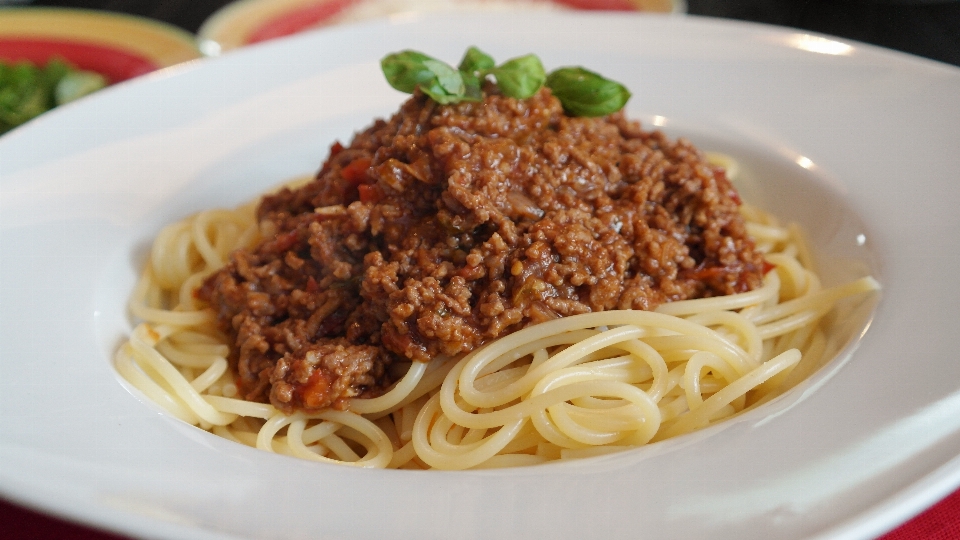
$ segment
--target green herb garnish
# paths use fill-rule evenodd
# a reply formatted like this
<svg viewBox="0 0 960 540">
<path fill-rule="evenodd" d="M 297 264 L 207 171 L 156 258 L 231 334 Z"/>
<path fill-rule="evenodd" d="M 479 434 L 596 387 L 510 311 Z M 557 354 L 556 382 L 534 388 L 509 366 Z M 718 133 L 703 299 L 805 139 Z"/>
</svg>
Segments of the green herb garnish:
<svg viewBox="0 0 960 540">
<path fill-rule="evenodd" d="M 581 67 L 563 67 L 547 75 L 539 58 L 532 54 L 508 60 L 498 66 L 491 56 L 471 46 L 457 68 L 419 52 L 409 50 L 389 55 L 381 60 L 381 67 L 388 82 L 395 89 L 411 94 L 418 88 L 440 104 L 482 100 L 482 82 L 492 76 L 504 95 L 518 99 L 530 98 L 544 85 L 550 88 L 568 113 L 575 116 L 603 116 L 621 110 L 632 94 L 622 85 Z"/>
<path fill-rule="evenodd" d="M 492 57 L 481 51 L 475 47 L 470 47 L 465 54 L 460 64 L 458 69 L 465 84 L 465 88 L 464 99 L 470 101 L 478 101 L 482 100 L 482 96 L 481 79 L 485 77 L 487 72 L 495 67 L 495 62 Z"/>
<path fill-rule="evenodd" d="M 488 71 L 492 75 L 496 78 L 498 86 L 505 95 L 519 99 L 525 99 L 534 95 L 543 85 L 547 77 L 544 67 L 537 56 L 531 54 L 510 60 Z"/>
<path fill-rule="evenodd" d="M 495 67 L 495 62 L 493 58 L 475 47 L 471 46 L 466 52 L 459 66 L 460 71 L 474 74 L 491 69 Z"/>
<path fill-rule="evenodd" d="M 580 67 L 568 67 L 553 71 L 547 78 L 546 84 L 557 98 L 562 102 L 565 109 L 575 116 L 601 116 L 607 114 L 611 111 L 618 111 L 624 106 L 631 96 L 630 92 L 619 83 L 607 79 L 598 74 Z"/>
<path fill-rule="evenodd" d="M 0 60 L 0 133 L 3 133 L 57 106 L 76 99 L 106 86 L 107 82 L 103 76 L 93 72 L 78 70 L 61 60 L 53 59 L 42 67 L 26 62 L 7 63 Z"/>
</svg>

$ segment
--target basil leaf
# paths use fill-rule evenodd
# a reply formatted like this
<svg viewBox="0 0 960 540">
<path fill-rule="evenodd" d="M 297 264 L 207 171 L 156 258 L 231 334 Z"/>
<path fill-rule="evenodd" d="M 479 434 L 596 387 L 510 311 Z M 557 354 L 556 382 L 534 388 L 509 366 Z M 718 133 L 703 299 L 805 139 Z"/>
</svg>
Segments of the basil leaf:
<svg viewBox="0 0 960 540">
<path fill-rule="evenodd" d="M 534 95 L 543 85 L 546 78 L 546 74 L 542 64 L 537 56 L 531 54 L 510 60 L 489 71 L 497 78 L 497 83 L 504 95 L 518 99 L 525 99 Z"/>
<path fill-rule="evenodd" d="M 463 79 L 460 72 L 443 62 L 432 59 L 423 61 L 423 65 L 429 69 L 435 76 L 440 87 L 449 95 L 463 95 L 465 89 Z M 422 88 L 424 83 L 420 83 Z"/>
<path fill-rule="evenodd" d="M 483 97 L 481 82 L 481 79 L 472 73 L 461 72 L 465 88 L 463 99 L 465 101 L 482 101 Z"/>
<path fill-rule="evenodd" d="M 422 92 L 438 103 L 443 104 L 449 104 L 458 103 L 464 100 L 464 94 L 450 94 L 441 86 L 439 82 L 434 81 L 432 84 L 420 84 L 419 87 Z"/>
<path fill-rule="evenodd" d="M 481 51 L 478 48 L 471 46 L 466 52 L 459 66 L 459 71 L 471 74 L 475 74 L 489 70 L 495 67 L 495 63 L 492 57 Z"/>
<path fill-rule="evenodd" d="M 622 109 L 631 96 L 630 92 L 622 85 L 581 67 L 568 67 L 555 70 L 547 77 L 546 84 L 560 101 L 567 112 L 576 116 L 602 116 L 616 112 Z"/>
<path fill-rule="evenodd" d="M 465 99 L 467 89 L 462 73 L 443 62 L 418 52 L 409 50 L 389 55 L 381 60 L 381 67 L 390 85 L 397 90 L 408 93 L 412 93 L 418 88 L 435 101 L 442 104 L 456 103 Z"/>
<path fill-rule="evenodd" d="M 482 89 L 483 80 L 489 70 L 495 67 L 495 63 L 492 57 L 475 47 L 471 46 L 466 52 L 460 63 L 458 68 L 461 73 L 465 86 L 464 101 L 482 101 L 483 96 Z"/>
<path fill-rule="evenodd" d="M 539 58 L 532 54 L 512 59 L 496 67 L 492 57 L 475 47 L 469 47 L 457 69 L 445 63 L 417 51 L 408 50 L 386 56 L 380 62 L 385 76 L 392 87 L 403 92 L 412 93 L 418 88 L 436 102 L 443 104 L 458 103 L 462 101 L 481 101 L 483 97 L 482 87 L 486 76 L 493 75 L 502 93 L 516 99 L 526 99 L 534 95 L 545 83 L 561 102 L 567 113 L 576 116 L 603 116 L 620 110 L 632 95 L 623 85 L 581 67 L 570 67 L 558 69 L 547 75 Z M 0 77 L 9 76 L 0 71 Z M 5 101 L 0 94 L 0 102 Z"/>
<path fill-rule="evenodd" d="M 422 83 L 427 83 L 438 77 L 424 62 L 432 60 L 437 61 L 431 57 L 415 51 L 407 50 L 401 52 L 388 55 L 381 60 L 381 68 L 389 84 L 394 88 L 402 92 L 411 93 Z"/>
</svg>

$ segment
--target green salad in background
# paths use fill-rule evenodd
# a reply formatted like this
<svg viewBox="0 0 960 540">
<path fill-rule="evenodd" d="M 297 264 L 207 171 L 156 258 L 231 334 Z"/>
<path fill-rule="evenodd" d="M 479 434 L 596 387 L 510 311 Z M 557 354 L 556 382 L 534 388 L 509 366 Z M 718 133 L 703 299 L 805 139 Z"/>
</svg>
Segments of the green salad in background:
<svg viewBox="0 0 960 540">
<path fill-rule="evenodd" d="M 107 86 L 108 82 L 104 76 L 98 73 L 77 69 L 61 59 L 51 59 L 43 67 L 26 61 L 8 62 L 0 59 L 0 135 L 5 132 L 57 106 L 71 101 Z"/>
</svg>

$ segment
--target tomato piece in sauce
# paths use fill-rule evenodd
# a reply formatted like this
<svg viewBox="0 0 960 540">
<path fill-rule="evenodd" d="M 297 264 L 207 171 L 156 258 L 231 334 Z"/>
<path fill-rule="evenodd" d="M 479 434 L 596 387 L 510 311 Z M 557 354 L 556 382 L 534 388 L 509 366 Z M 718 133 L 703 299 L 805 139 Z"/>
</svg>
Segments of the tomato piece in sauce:
<svg viewBox="0 0 960 540">
<path fill-rule="evenodd" d="M 328 395 L 332 382 L 327 374 L 322 369 L 317 369 L 311 375 L 306 383 L 298 389 L 303 407 L 310 409 L 316 409 L 327 404 L 330 396 Z"/>
<path fill-rule="evenodd" d="M 362 184 L 357 186 L 360 201 L 366 203 L 374 203 L 378 202 L 383 198 L 383 194 L 377 185 Z"/>
<path fill-rule="evenodd" d="M 351 162 L 341 170 L 341 174 L 344 179 L 354 184 L 360 184 L 365 182 L 368 178 L 367 173 L 372 161 L 369 157 L 360 157 Z"/>
</svg>

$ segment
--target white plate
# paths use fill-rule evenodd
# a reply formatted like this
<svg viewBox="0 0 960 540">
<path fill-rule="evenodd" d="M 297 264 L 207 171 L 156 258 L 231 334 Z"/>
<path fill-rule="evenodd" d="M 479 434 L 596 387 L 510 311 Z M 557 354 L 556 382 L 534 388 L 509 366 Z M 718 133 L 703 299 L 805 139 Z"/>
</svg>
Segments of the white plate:
<svg viewBox="0 0 960 540">
<path fill-rule="evenodd" d="M 15 501 L 130 534 L 162 538 L 713 538 L 868 538 L 893 526 L 960 485 L 960 286 L 960 211 L 960 69 L 874 48 L 770 27 L 684 18 L 581 13 L 530 18 L 470 15 L 384 21 L 298 36 L 118 85 L 73 106 L 66 106 L 0 138 L 0 492 Z M 149 241 L 163 224 L 199 209 L 239 203 L 280 180 L 316 169 L 331 144 L 395 109 L 403 97 L 386 86 L 376 62 L 386 53 L 412 47 L 454 62 L 471 43 L 502 59 L 535 51 L 549 68 L 579 63 L 623 81 L 634 90 L 630 113 L 707 147 L 737 154 L 755 183 L 744 187 L 745 196 L 807 226 L 831 280 L 866 269 L 886 287 L 868 331 L 835 361 L 774 403 L 704 432 L 599 459 L 515 470 L 449 473 L 362 470 L 311 463 L 244 448 L 173 420 L 126 388 L 112 368 L 110 356 L 130 326 L 124 306 Z"/>
</svg>

